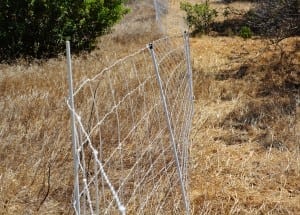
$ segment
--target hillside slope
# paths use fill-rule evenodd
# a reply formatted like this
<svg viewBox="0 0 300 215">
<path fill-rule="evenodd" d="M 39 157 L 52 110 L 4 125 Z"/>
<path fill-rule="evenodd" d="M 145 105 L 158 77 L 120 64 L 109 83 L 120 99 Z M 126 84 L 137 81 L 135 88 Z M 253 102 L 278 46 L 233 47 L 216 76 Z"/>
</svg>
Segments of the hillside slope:
<svg viewBox="0 0 300 215">
<path fill-rule="evenodd" d="M 192 136 L 192 153 L 191 196 L 194 208 L 196 214 L 297 214 L 300 210 L 300 191 L 299 187 L 300 171 L 299 159 L 300 155 L 300 132 L 299 128 L 300 112 L 299 100 L 300 68 L 299 62 L 300 52 L 296 52 L 299 38 L 290 38 L 283 41 L 284 51 L 282 59 L 280 59 L 280 52 L 272 46 L 268 46 L 266 41 L 260 40 L 244 40 L 239 38 L 204 37 L 191 40 L 194 59 L 195 112 Z"/>
<path fill-rule="evenodd" d="M 191 38 L 191 46 L 194 76 L 195 112 L 191 134 L 190 193 L 193 214 L 299 214 L 300 208 L 300 91 L 300 37 L 289 38 L 281 42 L 282 51 L 267 40 L 257 38 L 245 40 L 238 37 L 203 36 Z M 0 214 L 73 214 L 71 199 L 73 188 L 73 167 L 70 143 L 69 113 L 66 105 L 67 89 L 65 57 L 29 63 L 21 60 L 14 65 L 0 64 Z M 151 0 L 131 5 L 134 10 L 115 29 L 112 34 L 100 38 L 96 51 L 73 57 L 74 78 L 75 86 L 83 79 L 98 73 L 104 67 L 142 47 L 147 43 L 162 36 L 153 23 L 154 16 Z M 179 1 L 170 1 L 169 13 L 163 21 L 169 34 L 179 34 L 184 28 L 183 15 L 179 8 Z M 252 6 L 245 1 L 237 1 L 231 5 L 239 9 L 248 9 Z M 214 8 L 223 8 L 225 4 L 215 3 Z"/>
<path fill-rule="evenodd" d="M 192 133 L 190 194 L 194 214 L 299 214 L 300 208 L 300 189 L 299 185 L 300 173 L 300 37 L 283 39 L 279 45 L 273 44 L 267 39 L 258 38 L 245 40 L 239 37 L 209 36 L 191 38 L 191 47 L 193 59 L 194 90 L 195 96 L 195 113 Z M 251 8 L 252 4 L 247 1 L 238 1 L 228 4 L 212 1 L 212 5 L 221 15 L 224 8 L 229 7 L 239 14 L 243 14 Z M 183 15 L 179 8 L 179 2 L 173 2 L 171 11 L 166 21 L 167 25 L 172 26 L 172 20 L 179 20 Z M 218 18 L 219 23 L 224 21 L 224 16 Z M 170 28 L 170 34 L 177 30 Z M 199 1 L 190 1 L 197 4 Z M 233 18 L 239 18 L 236 14 Z"/>
</svg>

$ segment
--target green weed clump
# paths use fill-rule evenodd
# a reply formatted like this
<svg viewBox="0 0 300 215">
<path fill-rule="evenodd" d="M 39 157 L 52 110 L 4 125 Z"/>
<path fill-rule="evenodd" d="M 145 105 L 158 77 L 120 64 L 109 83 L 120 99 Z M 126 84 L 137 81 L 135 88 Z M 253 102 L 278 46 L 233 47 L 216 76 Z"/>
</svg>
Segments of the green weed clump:
<svg viewBox="0 0 300 215">
<path fill-rule="evenodd" d="M 239 32 L 239 35 L 243 38 L 245 39 L 250 38 L 254 35 L 253 34 L 250 28 L 246 26 L 242 26 L 242 27 Z"/>
</svg>

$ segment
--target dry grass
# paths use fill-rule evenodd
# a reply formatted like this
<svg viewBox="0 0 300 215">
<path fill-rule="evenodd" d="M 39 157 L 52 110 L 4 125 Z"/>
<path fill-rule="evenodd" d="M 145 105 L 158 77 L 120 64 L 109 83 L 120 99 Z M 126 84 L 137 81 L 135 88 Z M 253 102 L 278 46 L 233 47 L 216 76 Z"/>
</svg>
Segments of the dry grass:
<svg viewBox="0 0 300 215">
<path fill-rule="evenodd" d="M 275 46 L 270 46 L 266 40 L 243 40 L 239 38 L 217 37 L 202 37 L 191 40 L 194 66 L 195 112 L 192 135 L 190 193 L 194 214 L 299 214 L 300 190 L 299 186 L 300 174 L 300 154 L 299 150 L 300 130 L 299 83 L 299 38 L 292 38 L 282 41 L 283 56 Z M 19 62 L 14 65 L 0 64 L 0 214 L 73 214 L 71 199 L 73 188 L 73 171 L 70 140 L 69 115 L 65 100 L 67 94 L 65 58 L 63 57 L 42 62 Z M 152 24 L 153 14 L 146 3 L 134 8 L 137 16 L 130 15 L 117 27 L 112 35 L 101 38 L 97 49 L 93 52 L 74 57 L 73 62 L 75 86 L 85 77 L 89 77 L 99 72 L 102 68 L 144 46 L 149 41 L 161 36 Z M 170 9 L 170 25 L 174 26 L 172 15 L 178 17 L 178 13 L 173 14 Z M 178 1 L 172 1 L 171 7 L 178 8 Z"/>
<path fill-rule="evenodd" d="M 65 57 L 61 57 L 41 62 L 25 62 L 21 60 L 14 65 L 0 65 L 0 116 L 1 120 L 0 125 L 0 181 L 0 214 L 72 214 L 73 170 L 70 138 L 69 114 L 65 99 L 68 91 Z M 133 13 L 138 15 L 141 11 L 148 11 L 142 14 L 147 23 L 143 23 L 130 15 L 115 29 L 113 34 L 100 38 L 99 45 L 95 51 L 78 56 L 74 56 L 73 61 L 74 82 L 76 87 L 84 77 L 91 77 L 116 60 L 125 56 L 140 48 L 145 47 L 146 43 L 161 36 L 152 23 L 153 11 L 149 10 L 150 5 L 141 5 L 140 8 L 133 7 Z M 130 40 L 130 36 L 122 33 L 128 21 L 134 24 L 141 36 Z"/>
<path fill-rule="evenodd" d="M 163 116 L 163 108 L 160 101 L 159 90 L 155 76 L 154 69 L 148 49 L 144 49 L 111 68 L 84 85 L 74 98 L 75 100 L 76 112 L 81 116 L 81 121 L 92 140 L 92 145 L 98 150 L 100 159 L 111 182 L 117 191 L 129 214 L 147 214 L 151 212 L 156 214 L 177 212 L 181 210 L 181 199 L 178 195 L 178 186 L 170 186 L 178 184 L 178 179 L 170 145 L 168 139 L 167 126 Z M 186 98 L 187 86 L 185 77 L 186 64 L 183 63 L 184 53 L 182 42 L 182 37 L 174 37 L 170 39 L 165 39 L 154 42 L 155 51 L 160 64 L 162 80 L 166 83 L 164 88 L 167 94 L 168 103 L 172 105 L 170 109 L 172 119 L 176 124 L 175 128 L 178 141 L 177 149 L 181 152 L 185 150 L 181 141 L 184 137 L 182 132 L 184 120 L 187 116 L 186 110 L 182 110 L 182 106 L 189 107 L 184 101 L 189 102 Z M 79 132 L 81 151 L 81 157 L 85 156 L 81 162 L 82 166 L 86 166 L 86 174 L 80 170 L 80 181 L 86 176 L 92 202 L 99 202 L 100 208 L 107 209 L 109 214 L 116 214 L 116 208 L 108 206 L 113 199 L 109 189 L 98 172 L 93 169 L 95 163 L 89 143 L 82 144 L 86 137 Z M 96 200 L 97 192 L 96 186 L 100 188 L 99 200 Z M 180 88 L 180 93 L 174 90 L 175 86 Z M 99 178 L 94 186 L 95 178 Z M 81 203 L 85 201 L 83 197 Z"/>
<path fill-rule="evenodd" d="M 295 214 L 299 213 L 300 192 L 298 182 L 300 178 L 299 152 L 300 148 L 299 131 L 296 127 L 299 122 L 299 112 L 299 79 L 300 75 L 299 54 L 297 47 L 299 43 L 299 38 L 289 38 L 281 44 L 284 48 L 283 54 L 274 46 L 269 46 L 267 41 L 257 40 L 249 40 L 245 41 L 239 38 L 217 38 L 204 37 L 192 40 L 194 63 L 194 76 L 196 103 L 196 110 L 193 131 L 191 194 L 195 214 Z"/>
</svg>

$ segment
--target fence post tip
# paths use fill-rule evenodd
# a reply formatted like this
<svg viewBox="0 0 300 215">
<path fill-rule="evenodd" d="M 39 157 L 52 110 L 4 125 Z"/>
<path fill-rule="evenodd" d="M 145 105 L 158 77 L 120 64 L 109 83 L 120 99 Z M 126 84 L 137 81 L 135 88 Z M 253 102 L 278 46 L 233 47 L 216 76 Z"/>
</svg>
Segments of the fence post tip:
<svg viewBox="0 0 300 215">
<path fill-rule="evenodd" d="M 148 46 L 149 49 L 153 49 L 153 44 L 151 43 L 149 43 Z"/>
</svg>

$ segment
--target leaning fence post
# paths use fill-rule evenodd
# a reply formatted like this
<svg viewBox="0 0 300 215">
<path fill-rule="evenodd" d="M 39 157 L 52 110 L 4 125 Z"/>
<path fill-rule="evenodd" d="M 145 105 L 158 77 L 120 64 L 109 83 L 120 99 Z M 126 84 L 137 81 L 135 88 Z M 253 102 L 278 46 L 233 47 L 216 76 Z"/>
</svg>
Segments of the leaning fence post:
<svg viewBox="0 0 300 215">
<path fill-rule="evenodd" d="M 79 185 L 78 172 L 79 162 L 78 157 L 76 152 L 77 148 L 76 137 L 75 116 L 74 110 L 75 112 L 74 106 L 73 89 L 72 70 L 71 57 L 70 46 L 70 42 L 66 40 L 66 45 L 67 65 L 68 80 L 69 88 L 69 96 L 68 101 L 70 108 L 71 119 L 72 139 L 72 150 L 74 162 L 74 205 L 76 214 L 79 215 L 80 213 L 79 191 Z"/>
<path fill-rule="evenodd" d="M 153 0 L 154 2 L 154 6 L 156 17 L 156 22 L 160 21 L 159 20 L 159 13 L 158 9 L 157 0 Z"/>
<path fill-rule="evenodd" d="M 193 88 L 193 84 L 192 69 L 190 57 L 190 48 L 189 39 L 189 35 L 187 31 L 184 31 L 184 45 L 186 57 L 187 65 L 187 71 L 189 83 L 190 98 L 192 102 L 194 99 Z"/>
<path fill-rule="evenodd" d="M 193 84 L 192 70 L 191 61 L 190 50 L 189 37 L 189 33 L 186 31 L 184 31 L 183 36 L 184 44 L 185 58 L 187 67 L 186 69 L 187 81 L 189 93 L 189 98 L 188 98 L 190 103 L 188 111 L 188 117 L 186 118 L 185 131 L 185 143 L 184 147 L 183 156 L 185 160 L 183 162 L 185 166 L 182 168 L 186 171 L 188 171 L 188 164 L 189 148 L 190 142 L 189 137 L 189 133 L 191 129 L 192 125 L 192 119 L 194 112 L 194 103 Z M 186 177 L 185 179 L 186 183 L 188 180 Z"/>
<path fill-rule="evenodd" d="M 153 47 L 153 44 L 149 44 L 148 48 L 149 48 L 154 66 L 155 71 L 160 91 L 161 98 L 166 118 L 167 124 L 169 130 L 171 143 L 173 150 L 176 166 L 179 177 L 184 204 L 186 212 L 186 215 L 189 215 L 190 213 L 189 203 L 186 189 L 184 183 L 182 172 L 180 166 L 180 164 L 176 147 L 175 136 L 172 128 L 171 121 L 168 109 L 165 95 L 164 90 L 162 85 L 162 81 L 159 73 L 159 69 L 155 54 Z"/>
<path fill-rule="evenodd" d="M 189 119 L 188 119 L 190 123 L 189 124 L 189 129 L 188 127 L 189 131 L 192 125 L 192 119 L 194 112 L 194 98 L 195 100 L 193 89 L 193 78 L 191 61 L 190 50 L 189 37 L 189 33 L 186 31 L 184 31 L 184 36 L 183 34 L 184 40 L 184 46 L 186 58 L 187 68 L 187 73 L 189 89 L 189 93 L 191 105 L 190 116 L 189 114 Z"/>
</svg>

